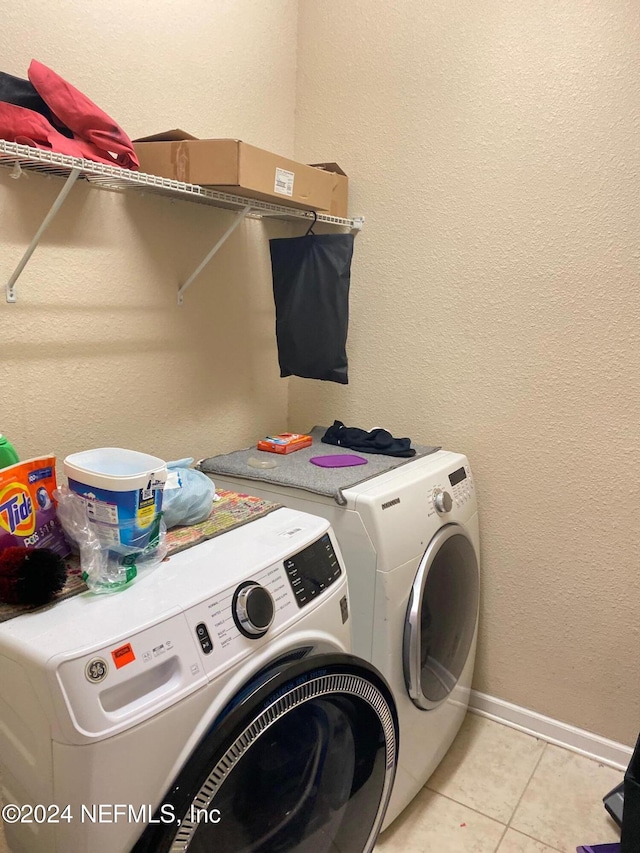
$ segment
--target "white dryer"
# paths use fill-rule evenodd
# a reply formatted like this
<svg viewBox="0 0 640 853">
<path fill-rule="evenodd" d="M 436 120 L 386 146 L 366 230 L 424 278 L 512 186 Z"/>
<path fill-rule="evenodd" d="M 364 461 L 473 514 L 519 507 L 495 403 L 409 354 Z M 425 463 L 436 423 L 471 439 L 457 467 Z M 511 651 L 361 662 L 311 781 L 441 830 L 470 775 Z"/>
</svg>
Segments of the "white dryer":
<svg viewBox="0 0 640 853">
<path fill-rule="evenodd" d="M 205 853 L 286 853 L 359 853 L 373 849 L 391 791 L 397 755 L 397 718 L 390 690 L 373 666 L 351 655 L 346 577 L 337 541 L 326 520 L 285 508 L 178 554 L 121 593 L 100 596 L 84 593 L 45 609 L 0 624 L 0 777 L 5 823 L 8 845 L 16 853 Z"/>
<path fill-rule="evenodd" d="M 345 560 L 349 583 L 354 653 L 371 662 L 388 680 L 394 696 L 400 722 L 400 753 L 394 788 L 384 825 L 388 825 L 420 790 L 443 757 L 459 729 L 467 710 L 475 660 L 480 586 L 479 529 L 475 486 L 468 460 L 461 454 L 441 450 L 412 460 L 354 486 L 341 489 L 344 505 L 338 505 L 333 498 L 268 482 L 258 482 L 256 469 L 248 469 L 248 478 L 228 477 L 218 471 L 211 474 L 217 487 L 255 495 L 327 518 L 335 531 Z M 278 463 L 286 465 L 286 457 Z"/>
</svg>

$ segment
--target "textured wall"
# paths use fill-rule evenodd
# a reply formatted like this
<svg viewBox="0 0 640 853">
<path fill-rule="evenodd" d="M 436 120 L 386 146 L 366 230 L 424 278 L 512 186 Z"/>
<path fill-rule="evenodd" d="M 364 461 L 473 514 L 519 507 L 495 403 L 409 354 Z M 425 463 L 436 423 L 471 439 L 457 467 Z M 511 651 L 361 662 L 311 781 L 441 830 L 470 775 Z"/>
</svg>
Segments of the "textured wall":
<svg viewBox="0 0 640 853">
<path fill-rule="evenodd" d="M 78 184 L 17 283 L 18 304 L 6 305 L 3 287 L 63 183 L 31 173 L 16 181 L 0 169 L 0 268 L 4 275 L 0 305 L 0 430 L 11 438 L 23 457 L 54 450 L 60 460 L 71 451 L 110 444 L 144 450 L 168 459 L 209 455 L 254 441 L 260 435 L 286 426 L 287 383 L 279 378 L 273 326 L 273 307 L 267 237 L 287 234 L 287 225 L 252 220 L 241 226 L 186 293 L 184 308 L 177 307 L 177 291 L 233 219 L 233 213 L 150 196 L 112 194 Z M 24 77 L 32 57 L 49 65 L 114 117 L 133 137 L 178 126 L 201 136 L 236 136 L 254 144 L 292 156 L 294 139 L 297 4 L 291 0 L 222 0 L 184 4 L 152 2 L 89 4 L 68 0 L 55 4 L 35 0 L 15 3 L 4 11 L 0 39 L 1 70 Z"/>
<path fill-rule="evenodd" d="M 627 744 L 635 742 L 640 718 L 640 633 L 637 613 L 640 589 L 640 393 L 640 289 L 637 282 L 640 253 L 640 62 L 640 7 L 635 0 L 609 2 L 497 0 L 479 3 L 361 0 L 300 1 L 296 156 L 338 160 L 352 178 L 351 213 L 366 216 L 365 230 L 356 238 L 351 295 L 350 386 L 292 380 L 289 427 L 297 430 L 338 418 L 354 427 L 387 426 L 393 433 L 467 452 L 474 469 L 480 499 L 483 570 L 482 622 L 475 688 Z"/>
</svg>

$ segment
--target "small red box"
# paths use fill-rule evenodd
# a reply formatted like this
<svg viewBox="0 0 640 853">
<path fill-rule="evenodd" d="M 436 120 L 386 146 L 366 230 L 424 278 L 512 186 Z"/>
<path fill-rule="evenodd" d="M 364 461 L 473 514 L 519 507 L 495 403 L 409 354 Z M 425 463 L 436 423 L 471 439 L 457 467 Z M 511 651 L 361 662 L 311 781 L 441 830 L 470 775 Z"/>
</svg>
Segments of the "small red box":
<svg viewBox="0 0 640 853">
<path fill-rule="evenodd" d="M 309 435 L 290 433 L 284 433 L 267 437 L 258 441 L 257 445 L 257 449 L 280 454 L 287 454 L 312 445 L 312 437 Z"/>
</svg>

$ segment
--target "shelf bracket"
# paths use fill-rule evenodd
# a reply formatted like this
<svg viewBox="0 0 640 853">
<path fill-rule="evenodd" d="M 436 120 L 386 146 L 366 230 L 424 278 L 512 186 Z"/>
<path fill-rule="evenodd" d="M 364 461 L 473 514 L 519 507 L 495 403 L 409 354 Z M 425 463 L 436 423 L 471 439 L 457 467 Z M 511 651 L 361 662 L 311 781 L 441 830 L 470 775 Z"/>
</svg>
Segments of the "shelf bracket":
<svg viewBox="0 0 640 853">
<path fill-rule="evenodd" d="M 178 289 L 178 305 L 183 305 L 184 297 L 184 293 L 191 284 L 213 257 L 227 239 L 246 217 L 252 209 L 252 205 L 247 205 L 241 210 L 237 212 L 234 221 L 216 243 L 196 269 L 182 286 Z"/>
<path fill-rule="evenodd" d="M 8 282 L 6 286 L 6 301 L 14 304 L 17 300 L 15 288 L 15 283 L 22 272 L 39 243 L 42 236 L 49 225 L 55 217 L 81 172 L 80 168 L 73 168 L 70 172 L 64 185 L 24 254 L 22 258 Z"/>
</svg>

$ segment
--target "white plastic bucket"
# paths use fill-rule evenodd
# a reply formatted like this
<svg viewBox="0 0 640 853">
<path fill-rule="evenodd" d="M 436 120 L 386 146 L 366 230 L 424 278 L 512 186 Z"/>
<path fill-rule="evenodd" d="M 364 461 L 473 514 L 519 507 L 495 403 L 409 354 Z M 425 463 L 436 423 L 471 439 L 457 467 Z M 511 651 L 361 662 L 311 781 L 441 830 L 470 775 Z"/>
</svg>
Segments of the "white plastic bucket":
<svg viewBox="0 0 640 853">
<path fill-rule="evenodd" d="M 68 455 L 63 461 L 63 470 L 68 479 L 70 489 L 85 499 L 88 517 L 95 526 L 101 542 L 109 547 L 121 545 L 134 549 L 142 549 L 148 544 L 152 532 L 157 530 L 157 523 L 162 507 L 162 495 L 167 476 L 166 461 L 141 452 L 119 448 L 98 448 Z"/>
</svg>

